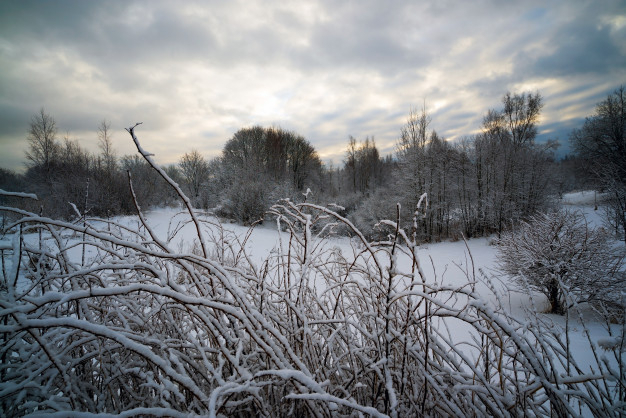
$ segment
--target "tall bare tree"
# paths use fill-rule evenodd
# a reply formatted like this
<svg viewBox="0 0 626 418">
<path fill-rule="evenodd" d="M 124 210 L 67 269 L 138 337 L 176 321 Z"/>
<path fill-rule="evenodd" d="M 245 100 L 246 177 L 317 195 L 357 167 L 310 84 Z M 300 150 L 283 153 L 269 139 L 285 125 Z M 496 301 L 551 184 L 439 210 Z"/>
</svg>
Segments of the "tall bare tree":
<svg viewBox="0 0 626 418">
<path fill-rule="evenodd" d="M 534 140 L 537 134 L 537 127 L 543 103 L 540 93 L 506 93 L 503 97 L 501 110 L 489 110 L 483 120 L 482 133 L 477 136 L 475 142 L 476 154 L 478 198 L 480 222 L 485 233 L 491 229 L 501 233 L 510 222 L 514 222 L 536 211 L 545 197 L 547 175 L 538 176 L 539 173 L 546 174 L 543 170 L 544 164 L 550 160 L 550 153 L 556 143 L 550 143 L 548 147 L 534 145 Z"/>
<path fill-rule="evenodd" d="M 110 122 L 105 119 L 103 119 L 98 128 L 98 140 L 100 149 L 104 164 L 104 169 L 112 173 L 116 170 L 117 161 L 115 151 L 113 147 L 111 133 L 111 126 Z"/>
<path fill-rule="evenodd" d="M 103 119 L 98 127 L 98 143 L 100 150 L 100 154 L 97 158 L 97 163 L 95 168 L 98 173 L 95 179 L 97 183 L 94 192 L 96 192 L 98 197 L 97 208 L 104 214 L 118 213 L 122 205 L 119 189 L 127 189 L 125 176 L 120 172 L 117 156 L 113 147 L 111 125 L 109 121 Z"/>
<path fill-rule="evenodd" d="M 25 155 L 30 162 L 30 168 L 38 168 L 46 178 L 50 179 L 50 175 L 52 171 L 52 166 L 58 156 L 60 148 L 56 138 L 57 132 L 56 122 L 52 116 L 47 114 L 42 107 L 39 113 L 33 116 L 31 120 L 28 137 L 29 148 Z"/>
<path fill-rule="evenodd" d="M 506 133 L 510 138 L 511 142 L 516 145 L 523 145 L 532 143 L 537 135 L 537 127 L 541 111 L 543 107 L 543 98 L 538 92 L 532 93 L 512 94 L 508 91 L 502 99 L 503 105 L 503 109 L 501 113 Z"/>
</svg>

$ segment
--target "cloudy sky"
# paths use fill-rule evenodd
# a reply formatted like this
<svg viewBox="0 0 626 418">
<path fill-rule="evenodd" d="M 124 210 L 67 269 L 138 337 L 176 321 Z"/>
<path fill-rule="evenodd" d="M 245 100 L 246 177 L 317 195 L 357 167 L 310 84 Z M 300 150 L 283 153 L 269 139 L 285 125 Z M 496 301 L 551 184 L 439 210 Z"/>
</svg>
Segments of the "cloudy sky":
<svg viewBox="0 0 626 418">
<path fill-rule="evenodd" d="M 30 118 L 42 108 L 56 119 L 60 137 L 69 136 L 91 151 L 97 151 L 97 127 L 104 118 L 112 123 L 113 142 L 119 156 L 135 152 L 124 128 L 140 121 L 145 124 L 137 131 L 142 144 L 163 164 L 175 162 L 186 152 L 196 148 L 208 158 L 218 155 L 225 142 L 240 128 L 254 124 L 280 126 L 305 136 L 316 148 L 325 161 L 341 162 L 349 134 L 359 139 L 374 136 L 382 153 L 390 153 L 411 108 L 425 105 L 432 116 L 431 128 L 451 140 L 476 133 L 487 109 L 499 107 L 504 92 L 540 91 L 545 102 L 540 131 L 542 138 L 556 138 L 566 145 L 568 136 L 607 94 L 626 81 L 626 4 L 622 1 L 535 0 L 521 1 L 239 1 L 4 1 L 0 2 L 0 167 L 15 169 L 22 167 Z"/>
</svg>

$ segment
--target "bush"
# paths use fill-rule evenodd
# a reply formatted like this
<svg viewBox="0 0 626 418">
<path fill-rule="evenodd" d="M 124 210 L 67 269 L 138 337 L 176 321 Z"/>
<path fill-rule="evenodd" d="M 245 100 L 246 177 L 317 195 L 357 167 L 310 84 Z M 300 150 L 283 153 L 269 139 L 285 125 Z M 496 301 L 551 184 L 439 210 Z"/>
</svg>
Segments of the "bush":
<svg viewBox="0 0 626 418">
<path fill-rule="evenodd" d="M 266 210 L 269 206 L 267 197 L 266 196 L 267 192 L 265 183 L 261 181 L 256 181 L 250 180 L 233 183 L 226 193 L 226 197 L 217 213 L 218 215 L 235 220 L 245 225 L 250 225 L 262 219 Z"/>
<path fill-rule="evenodd" d="M 504 234 L 498 241 L 499 266 L 500 271 L 513 277 L 524 290 L 530 289 L 543 294 L 548 298 L 551 313 L 562 314 L 573 304 L 587 302 L 593 305 L 613 309 L 619 308 L 622 289 L 624 285 L 623 257 L 603 228 L 590 228 L 580 212 L 561 211 L 533 216 L 526 222 L 522 222 L 518 229 Z"/>
<path fill-rule="evenodd" d="M 623 409 L 625 381 L 621 357 L 616 357 L 617 366 L 599 360 L 582 368 L 563 349 L 564 343 L 559 331 L 520 321 L 501 310 L 502 302 L 490 307 L 473 289 L 473 276 L 465 287 L 445 286 L 426 276 L 418 259 L 416 241 L 391 221 L 383 222 L 395 232 L 390 242 L 371 244 L 347 219 L 324 207 L 288 201 L 271 209 L 279 227 L 288 230 L 274 252 L 259 265 L 246 255 L 246 245 L 195 214 L 183 192 L 170 180 L 188 209 L 198 244 L 194 251 L 177 251 L 168 241 L 158 237 L 140 212 L 136 229 L 110 221 L 97 220 L 85 227 L 6 207 L 0 209 L 22 217 L 3 231 L 14 238 L 1 243 L 0 313 L 0 416 L 120 414 L 127 416 L 375 416 L 571 416 L 583 411 L 596 416 L 618 416 Z M 352 254 L 343 254 L 325 242 L 329 222 L 344 224 L 360 242 Z M 478 338 L 458 341 L 446 327 L 459 322 Z M 623 340 L 604 340 L 603 347 L 616 352 Z M 403 255 L 410 261 L 402 270 L 397 258 Z M 93 256 L 80 258 L 80 249 L 91 250 Z"/>
</svg>

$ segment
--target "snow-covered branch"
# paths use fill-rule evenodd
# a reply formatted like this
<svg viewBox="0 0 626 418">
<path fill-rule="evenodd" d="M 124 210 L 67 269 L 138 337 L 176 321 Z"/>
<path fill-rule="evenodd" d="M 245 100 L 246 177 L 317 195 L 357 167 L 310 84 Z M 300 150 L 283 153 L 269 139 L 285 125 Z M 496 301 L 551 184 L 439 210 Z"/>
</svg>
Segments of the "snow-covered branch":
<svg viewBox="0 0 626 418">
<path fill-rule="evenodd" d="M 187 222 L 193 223 L 198 241 L 176 249 L 167 238 L 161 238 L 138 207 L 137 227 L 100 219 L 87 219 L 78 223 L 65 222 L 6 207 L 0 208 L 20 217 L 2 232 L 0 292 L 0 414 L 6 416 L 96 414 L 175 416 L 191 415 L 308 416 L 571 416 L 581 411 L 597 416 L 620 416 L 625 374 L 599 353 L 594 364 L 579 365 L 569 355 L 563 333 L 536 320 L 523 320 L 507 314 L 497 296 L 495 306 L 476 291 L 476 282 L 489 279 L 468 274 L 467 284 L 449 287 L 423 269 L 417 256 L 417 240 L 396 221 L 383 222 L 395 231 L 386 242 L 369 242 L 353 223 L 328 207 L 283 201 L 271 208 L 281 232 L 280 247 L 256 264 L 246 248 L 247 238 L 234 238 L 217 223 L 199 217 L 189 204 Z M 339 224 L 354 235 L 352 255 L 340 252 L 326 237 Z M 602 348 L 621 356 L 624 335 L 614 335 Z M 150 162 L 151 156 L 140 147 L 132 128 L 128 128 L 143 156 Z M 455 323 L 467 335 L 459 336 L 449 330 Z M 399 254 L 408 257 L 409 263 L 399 263 Z M 84 263 L 79 253 L 86 247 Z"/>
</svg>

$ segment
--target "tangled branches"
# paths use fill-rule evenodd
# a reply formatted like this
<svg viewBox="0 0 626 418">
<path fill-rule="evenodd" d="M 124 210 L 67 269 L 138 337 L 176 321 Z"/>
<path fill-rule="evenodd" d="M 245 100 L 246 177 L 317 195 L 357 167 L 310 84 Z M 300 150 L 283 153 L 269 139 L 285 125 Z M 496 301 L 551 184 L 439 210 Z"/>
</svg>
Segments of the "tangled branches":
<svg viewBox="0 0 626 418">
<path fill-rule="evenodd" d="M 0 294 L 0 410 L 3 415 L 18 416 L 81 411 L 84 415 L 104 413 L 165 416 L 207 415 L 212 416 L 462 416 L 575 415 L 583 409 L 597 416 L 618 416 L 624 379 L 619 371 L 600 361 L 594 371 L 583 370 L 569 357 L 558 335 L 547 332 L 539 323 L 522 323 L 476 294 L 471 275 L 466 286 L 445 287 L 425 275 L 419 262 L 415 240 L 394 222 L 385 222 L 395 230 L 387 242 L 368 242 L 352 224 L 331 209 L 307 203 L 283 202 L 271 208 L 281 233 L 278 248 L 259 266 L 246 254 L 245 245 L 189 211 L 196 229 L 199 251 L 174 250 L 171 237 L 159 239 L 139 210 L 138 228 L 110 221 L 62 222 L 4 206 L 1 210 L 20 217 L 3 231 L 12 241 L 2 241 L 2 278 Z M 361 240 L 353 254 L 343 254 L 325 238 L 340 223 Z M 453 323 L 461 323 L 472 337 L 461 340 L 445 330 Z M 84 246 L 92 252 L 83 261 L 79 255 Z M 410 260 L 406 269 L 399 259 Z"/>
</svg>

